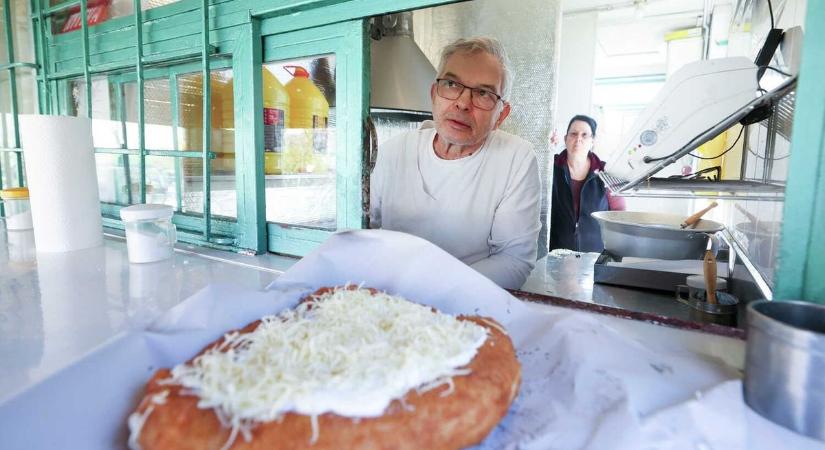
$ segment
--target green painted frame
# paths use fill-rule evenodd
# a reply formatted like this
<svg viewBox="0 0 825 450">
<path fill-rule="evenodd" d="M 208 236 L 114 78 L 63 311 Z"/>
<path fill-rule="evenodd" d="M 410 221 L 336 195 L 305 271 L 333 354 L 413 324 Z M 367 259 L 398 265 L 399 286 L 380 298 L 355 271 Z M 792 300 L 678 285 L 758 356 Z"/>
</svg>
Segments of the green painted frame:
<svg viewBox="0 0 825 450">
<path fill-rule="evenodd" d="M 17 181 L 16 186 L 25 186 L 25 177 L 23 169 L 23 163 L 22 150 L 20 146 L 18 115 L 19 110 L 18 105 L 16 74 L 16 70 L 21 69 L 26 69 L 37 68 L 36 64 L 19 62 L 15 59 L 13 30 L 12 23 L 11 0 L 3 0 L 3 19 L 6 49 L 8 61 L 4 62 L 0 62 L 0 70 L 4 70 L 8 71 L 9 81 L 9 93 L 10 111 L 12 119 L 12 135 L 13 145 L 8 148 L 1 148 L 0 152 L 6 153 L 10 152 L 15 154 L 17 172 L 16 175 Z M 2 166 L 0 163 L 0 189 L 3 189 Z M 0 216 L 4 216 L 4 205 L 0 202 Z"/>
<path fill-rule="evenodd" d="M 785 197 L 779 265 L 776 276 L 777 281 L 774 299 L 800 299 L 825 304 L 825 211 L 825 86 L 820 80 L 825 71 L 825 30 L 825 2 L 812 1 L 807 4 L 805 35 L 803 39 L 802 61 L 796 100 L 796 108 L 791 142 L 792 148 Z"/>
<path fill-rule="evenodd" d="M 41 69 L 38 74 L 39 107 L 42 113 L 66 113 L 69 96 L 66 89 L 70 79 L 81 77 L 90 85 L 92 75 L 134 71 L 130 74 L 118 75 L 117 93 L 130 77 L 139 83 L 145 78 L 150 79 L 169 69 L 162 66 L 188 60 L 193 68 L 208 66 L 203 59 L 209 53 L 230 56 L 236 81 L 235 118 L 238 147 L 236 152 L 238 211 L 237 223 L 214 219 L 204 223 L 204 218 L 178 213 L 173 220 L 185 229 L 204 229 L 204 239 L 190 238 L 194 244 L 229 247 L 208 242 L 209 229 L 235 236 L 234 247 L 260 252 L 269 250 L 289 254 L 304 254 L 328 236 L 328 232 L 265 223 L 262 138 L 260 96 L 246 94 L 261 91 L 259 69 L 262 59 L 262 36 L 285 36 L 285 32 L 334 24 L 326 31 L 358 23 L 358 32 L 345 35 L 357 41 L 345 79 L 339 80 L 341 86 L 353 85 L 345 98 L 336 100 L 339 105 L 349 104 L 348 117 L 364 118 L 368 110 L 368 49 L 361 18 L 376 14 L 456 2 L 452 0 L 403 0 L 389 5 L 379 0 L 212 0 L 187 0 L 142 12 L 138 12 L 139 1 L 134 1 L 135 15 L 113 19 L 89 28 L 83 19 L 79 31 L 55 35 L 51 33 L 52 16 L 79 4 L 82 18 L 86 15 L 86 0 L 73 0 L 50 7 L 43 4 L 44 0 L 31 0 L 31 17 L 35 32 L 35 52 Z M 337 225 L 339 229 L 365 227 L 361 211 L 361 153 L 363 126 L 353 122 L 346 133 L 338 132 L 339 147 L 347 150 L 339 153 L 338 167 L 345 167 L 337 176 L 339 188 Z M 124 167 L 129 177 L 129 155 L 140 156 L 140 196 L 145 195 L 144 156 L 195 157 L 197 153 L 146 149 L 141 144 L 139 149 L 95 149 L 99 153 L 121 154 L 124 159 Z M 108 226 L 120 227 L 118 220 L 120 204 L 102 204 L 101 209 Z M 204 143 L 205 170 L 209 170 L 207 158 L 215 157 Z M 297 32 L 286 39 L 305 40 L 306 33 Z M 334 52 L 341 55 L 353 49 L 344 45 Z M 118 96 L 118 114 L 122 119 L 123 100 Z M 332 40 L 345 36 L 332 32 Z M 208 43 L 200 38 L 208 33 Z M 176 164 L 176 180 L 181 171 Z M 267 247 L 267 229 L 270 243 Z"/>
<path fill-rule="evenodd" d="M 286 33 L 263 36 L 263 62 L 292 59 L 325 54 L 334 54 L 336 58 L 336 153 L 336 182 L 337 190 L 336 213 L 337 229 L 364 228 L 361 205 L 362 197 L 362 174 L 363 166 L 362 149 L 364 134 L 364 125 L 369 108 L 369 39 L 365 20 L 358 19 L 349 21 Z M 306 254 L 329 236 L 332 232 L 285 224 L 267 223 L 268 247 L 270 251 L 300 256 Z M 266 28 L 267 19 L 262 24 L 262 29 Z"/>
<path fill-rule="evenodd" d="M 158 156 L 175 158 L 175 171 L 177 187 L 177 208 L 173 221 L 181 230 L 182 241 L 197 244 L 207 245 L 219 248 L 231 248 L 226 239 L 237 236 L 238 225 L 236 220 L 229 220 L 218 217 L 211 217 L 210 226 L 220 241 L 208 243 L 195 237 L 205 229 L 205 222 L 202 215 L 181 212 L 181 181 L 182 171 L 180 167 L 181 158 L 203 158 L 203 150 L 185 151 L 178 150 L 176 129 L 178 125 L 177 78 L 183 75 L 190 75 L 200 72 L 202 65 L 198 62 L 189 62 L 177 65 L 145 69 L 142 74 L 142 80 L 147 81 L 157 79 L 168 79 L 170 88 L 170 102 L 172 106 L 173 150 L 143 149 L 143 156 Z M 106 76 L 108 82 L 115 86 L 116 94 L 115 114 L 121 123 L 121 131 L 125 137 L 125 113 L 122 94 L 124 85 L 138 82 L 138 74 L 134 72 L 125 72 Z M 129 156 L 141 156 L 141 149 L 122 146 L 121 148 L 95 148 L 96 154 L 114 154 L 122 156 L 127 180 L 127 189 L 131 191 L 129 164 Z M 107 221 L 106 226 L 122 229 L 122 225 L 116 223 L 119 219 L 119 210 L 126 205 L 113 203 L 101 202 L 101 212 Z M 69 114 L 68 94 L 72 82 L 79 78 L 57 80 L 59 91 L 59 114 Z M 211 64 L 211 70 L 231 69 L 234 63 L 231 59 L 218 57 Z M 209 158 L 214 159 L 216 155 L 210 151 Z M 240 189 L 238 202 L 242 202 Z M 128 198 L 133 197 L 128 191 Z"/>
<path fill-rule="evenodd" d="M 327 47 L 349 60 L 346 76 L 340 75 L 342 67 L 339 62 L 339 92 L 347 92 L 346 97 L 336 99 L 339 110 L 346 104 L 351 124 L 337 134 L 339 141 L 338 172 L 337 229 L 360 228 L 366 226 L 361 210 L 363 120 L 368 112 L 369 56 L 363 19 L 372 15 L 457 2 L 453 0 L 402 0 L 389 3 L 378 0 L 186 0 L 115 19 L 73 32 L 55 35 L 51 33 L 52 16 L 78 3 L 85 11 L 85 0 L 72 0 L 50 7 L 43 5 L 43 0 L 32 0 L 32 20 L 35 25 L 35 47 L 42 69 L 38 82 L 41 112 L 65 112 L 68 96 L 65 88 L 67 80 L 82 77 L 89 83 L 93 74 L 120 74 L 129 71 L 131 75 L 114 75 L 123 80 L 133 77 L 150 79 L 162 75 L 169 65 L 201 67 L 208 48 L 211 53 L 210 63 L 223 56 L 230 58 L 235 80 L 237 223 L 213 219 L 206 223 L 199 217 L 176 213 L 174 221 L 184 227 L 214 228 L 216 233 L 232 233 L 235 248 L 261 252 L 268 250 L 293 255 L 303 255 L 325 239 L 330 232 L 266 223 L 265 216 L 262 131 L 262 98 L 252 94 L 262 92 L 260 76 L 264 41 L 310 54 L 318 52 L 317 36 L 310 36 L 319 30 L 329 33 L 329 43 L 343 38 L 348 44 Z M 117 226 L 119 204 L 101 204 L 107 226 Z M 176 152 L 146 149 L 140 146 L 141 162 L 146 155 L 167 156 L 197 156 Z M 133 149 L 100 149 L 96 152 L 122 154 L 128 171 L 128 155 L 137 154 Z M 213 246 L 214 242 L 192 238 L 192 243 Z M 203 158 L 215 157 L 212 153 L 204 150 Z M 144 180 L 145 170 L 141 164 L 140 179 Z M 208 43 L 200 37 L 208 33 Z"/>
</svg>

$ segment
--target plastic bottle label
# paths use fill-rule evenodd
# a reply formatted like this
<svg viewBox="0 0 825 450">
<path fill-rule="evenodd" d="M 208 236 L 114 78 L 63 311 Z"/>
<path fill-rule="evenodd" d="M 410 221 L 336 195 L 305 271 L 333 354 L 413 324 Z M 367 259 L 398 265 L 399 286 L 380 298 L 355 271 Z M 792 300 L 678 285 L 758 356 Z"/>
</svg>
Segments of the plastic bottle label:
<svg viewBox="0 0 825 450">
<path fill-rule="evenodd" d="M 328 118 L 315 115 L 312 116 L 313 138 L 313 151 L 317 154 L 325 154 L 327 147 L 327 132 Z"/>
<path fill-rule="evenodd" d="M 268 108 L 264 108 L 264 147 L 265 151 L 279 153 L 283 152 L 285 120 L 285 113 L 282 109 Z"/>
</svg>

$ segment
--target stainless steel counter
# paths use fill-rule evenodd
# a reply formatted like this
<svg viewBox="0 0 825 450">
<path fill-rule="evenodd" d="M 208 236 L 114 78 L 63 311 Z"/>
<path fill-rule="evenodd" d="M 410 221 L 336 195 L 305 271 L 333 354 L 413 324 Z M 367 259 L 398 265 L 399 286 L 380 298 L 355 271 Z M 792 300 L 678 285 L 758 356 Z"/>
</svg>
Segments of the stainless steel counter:
<svg viewBox="0 0 825 450">
<path fill-rule="evenodd" d="M 743 338 L 743 330 L 709 323 L 697 319 L 691 308 L 677 301 L 674 294 L 657 291 L 637 289 L 594 283 L 594 264 L 599 255 L 594 252 L 556 257 L 548 255 L 538 261 L 536 267 L 520 290 L 514 292 L 517 296 L 529 300 L 549 303 L 640 320 L 665 324 L 681 328 L 694 329 L 734 337 Z M 550 298 L 544 298 L 525 294 L 536 294 Z"/>
</svg>

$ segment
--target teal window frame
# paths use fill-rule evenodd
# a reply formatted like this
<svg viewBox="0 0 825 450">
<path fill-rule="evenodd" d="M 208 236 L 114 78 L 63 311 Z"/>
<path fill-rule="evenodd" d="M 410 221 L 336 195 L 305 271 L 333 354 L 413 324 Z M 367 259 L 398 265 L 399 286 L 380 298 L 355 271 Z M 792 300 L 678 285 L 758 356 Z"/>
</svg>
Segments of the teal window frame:
<svg viewBox="0 0 825 450">
<path fill-rule="evenodd" d="M 143 75 L 144 81 L 163 79 L 169 80 L 173 144 L 173 150 L 166 150 L 145 148 L 143 153 L 147 156 L 170 158 L 175 158 L 176 207 L 173 221 L 179 228 L 179 239 L 184 242 L 201 243 L 200 235 L 205 226 L 202 214 L 188 213 L 182 211 L 182 189 L 183 177 L 182 158 L 199 158 L 203 156 L 202 150 L 181 151 L 178 147 L 179 108 L 178 95 L 178 80 L 180 76 L 200 73 L 202 65 L 198 62 L 191 62 L 183 64 L 145 69 Z M 106 76 L 108 82 L 115 86 L 115 114 L 121 125 L 121 133 L 125 138 L 126 130 L 124 95 L 123 85 L 137 83 L 137 74 L 131 71 L 118 74 L 111 74 Z M 211 240 L 216 246 L 234 245 L 234 237 L 237 233 L 237 219 L 212 216 L 210 222 L 212 233 Z M 128 148 L 124 145 L 119 148 L 107 148 L 97 147 L 93 150 L 98 154 L 112 154 L 121 156 L 126 178 L 127 197 L 132 199 L 129 156 L 140 156 L 140 149 L 132 147 Z M 120 219 L 120 209 L 127 205 L 100 201 L 104 225 L 111 228 L 124 229 Z M 79 78 L 59 80 L 59 114 L 69 114 L 71 83 Z M 232 68 L 232 60 L 227 58 L 213 58 L 210 67 L 213 72 Z M 210 151 L 209 158 L 214 159 L 215 153 Z"/>
<path fill-rule="evenodd" d="M 338 230 L 364 228 L 366 224 L 362 208 L 362 185 L 364 125 L 369 108 L 368 94 L 369 88 L 368 70 L 365 74 L 364 67 L 369 68 L 369 39 L 365 20 L 361 19 L 263 37 L 263 58 L 265 63 L 334 53 L 336 66 L 336 146 L 338 150 L 336 154 L 336 222 Z M 300 226 L 267 222 L 268 251 L 302 256 L 324 241 L 333 232 Z"/>
<path fill-rule="evenodd" d="M 323 53 L 335 53 L 337 66 L 337 117 L 346 117 L 346 124 L 339 121 L 337 130 L 336 223 L 338 229 L 365 228 L 366 220 L 362 207 L 364 119 L 368 113 L 369 55 L 365 19 L 373 15 L 451 3 L 457 0 L 398 0 L 389 5 L 379 0 L 186 0 L 140 12 L 139 1 L 134 0 L 135 14 L 112 19 L 91 27 L 86 25 L 86 0 L 70 0 L 55 6 L 47 6 L 44 0 L 32 0 L 36 55 L 43 69 L 39 72 L 40 112 L 45 113 L 65 113 L 68 99 L 66 87 L 69 80 L 82 77 L 89 86 L 93 75 L 125 79 L 132 76 L 141 82 L 183 63 L 202 66 L 208 55 L 208 65 L 230 61 L 235 83 L 235 99 L 237 221 L 227 221 L 215 218 L 205 211 L 210 220 L 176 212 L 174 222 L 195 233 L 182 233 L 180 239 L 194 244 L 257 253 L 268 251 L 298 256 L 306 254 L 332 232 L 266 222 L 264 196 L 261 68 L 265 52 L 274 51 L 273 55 L 292 55 L 297 57 Z M 62 34 L 51 34 L 51 22 L 54 15 L 79 4 L 81 8 L 81 30 Z M 179 152 L 144 149 L 141 130 L 139 154 L 141 161 L 140 179 L 141 199 L 145 194 L 145 156 L 188 156 Z M 122 229 L 118 217 L 119 205 L 103 203 L 101 207 L 105 225 Z M 134 154 L 133 149 L 98 149 L 99 153 Z M 205 168 L 213 153 L 206 149 L 203 154 Z M 142 112 L 138 128 L 143 130 Z M 205 134 L 204 143 L 208 149 L 208 138 Z"/>
<path fill-rule="evenodd" d="M 0 148 L 0 153 L 15 153 L 17 187 L 25 186 L 25 178 L 22 151 L 20 142 L 18 117 L 19 113 L 17 92 L 16 73 L 17 69 L 37 69 L 37 64 L 16 61 L 14 49 L 14 41 L 12 21 L 11 0 L 3 0 L 3 22 L 4 26 L 7 61 L 0 61 L 0 70 L 7 71 L 9 78 L 9 92 L 10 112 L 12 120 L 12 146 Z M 0 189 L 4 189 L 2 161 L 0 161 Z M 3 203 L 0 203 L 0 216 L 4 215 Z"/>
</svg>

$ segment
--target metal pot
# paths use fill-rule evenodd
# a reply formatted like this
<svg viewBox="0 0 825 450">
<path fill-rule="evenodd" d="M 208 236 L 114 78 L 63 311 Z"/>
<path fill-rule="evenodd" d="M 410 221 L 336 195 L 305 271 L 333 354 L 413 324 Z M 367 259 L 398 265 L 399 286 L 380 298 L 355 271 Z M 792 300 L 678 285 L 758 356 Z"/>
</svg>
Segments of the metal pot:
<svg viewBox="0 0 825 450">
<path fill-rule="evenodd" d="M 750 303 L 747 308 L 747 343 L 744 397 L 747 404 L 762 416 L 780 425 L 815 439 L 825 441 L 825 379 L 822 375 L 825 371 L 825 306 L 801 301 L 773 301 L 761 300 Z"/>
<path fill-rule="evenodd" d="M 734 228 L 737 233 L 741 233 L 746 239 L 748 256 L 756 265 L 762 268 L 772 267 L 778 255 L 778 244 L 782 222 L 743 222 L 735 225 Z"/>
<path fill-rule="evenodd" d="M 723 230 L 725 225 L 705 219 L 700 220 L 694 228 L 681 229 L 680 225 L 686 217 L 672 214 L 626 211 L 601 211 L 590 214 L 599 222 L 605 250 L 618 257 L 638 257 L 670 260 L 691 259 L 701 259 L 707 249 L 708 235 Z"/>
</svg>

